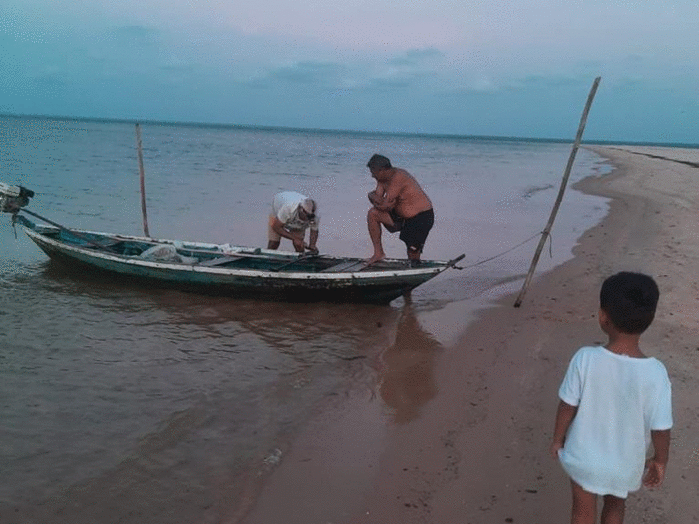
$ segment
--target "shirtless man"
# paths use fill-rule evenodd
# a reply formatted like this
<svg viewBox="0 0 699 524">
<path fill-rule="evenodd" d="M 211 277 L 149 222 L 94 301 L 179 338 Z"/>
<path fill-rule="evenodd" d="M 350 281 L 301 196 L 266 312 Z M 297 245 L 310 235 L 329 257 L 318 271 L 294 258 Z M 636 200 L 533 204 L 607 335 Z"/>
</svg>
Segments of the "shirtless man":
<svg viewBox="0 0 699 524">
<path fill-rule="evenodd" d="M 368 228 L 374 251 L 372 257 L 366 261 L 368 265 L 385 258 L 381 240 L 381 224 L 391 233 L 400 231 L 400 238 L 406 245 L 408 258 L 412 264 L 418 265 L 426 238 L 434 222 L 434 214 L 431 201 L 414 178 L 407 171 L 392 166 L 389 159 L 381 155 L 374 154 L 367 164 L 372 176 L 377 182 L 377 187 L 367 195 L 372 205 L 367 216 Z"/>
</svg>

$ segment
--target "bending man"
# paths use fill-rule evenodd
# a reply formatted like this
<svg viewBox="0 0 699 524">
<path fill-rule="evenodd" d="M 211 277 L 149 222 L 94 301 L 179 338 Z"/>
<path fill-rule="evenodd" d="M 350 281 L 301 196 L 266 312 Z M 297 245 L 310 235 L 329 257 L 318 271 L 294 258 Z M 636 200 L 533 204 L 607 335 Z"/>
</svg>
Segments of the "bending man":
<svg viewBox="0 0 699 524">
<path fill-rule="evenodd" d="M 315 201 L 297 192 L 287 191 L 275 194 L 272 204 L 272 212 L 269 217 L 268 238 L 268 249 L 278 249 L 282 237 L 291 240 L 296 251 L 302 253 L 306 249 L 317 253 L 317 243 L 319 232 L 319 216 L 317 212 L 317 205 Z M 309 243 L 305 245 L 305 232 L 310 226 Z"/>
<path fill-rule="evenodd" d="M 376 189 L 369 193 L 368 197 L 373 207 L 369 211 L 367 217 L 368 228 L 374 251 L 367 263 L 370 264 L 385 258 L 381 237 L 382 233 L 381 228 L 382 224 L 390 233 L 400 231 L 400 239 L 406 244 L 408 257 L 412 264 L 418 264 L 427 236 L 434 223 L 434 214 L 431 201 L 415 179 L 406 170 L 392 166 L 389 159 L 381 155 L 374 154 L 367 164 L 372 176 L 377 182 Z"/>
</svg>

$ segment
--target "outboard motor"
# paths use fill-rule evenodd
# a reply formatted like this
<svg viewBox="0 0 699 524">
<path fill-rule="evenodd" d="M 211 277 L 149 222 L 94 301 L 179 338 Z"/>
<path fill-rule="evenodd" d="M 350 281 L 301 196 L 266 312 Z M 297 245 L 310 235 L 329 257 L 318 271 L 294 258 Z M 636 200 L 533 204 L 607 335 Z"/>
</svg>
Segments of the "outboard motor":
<svg viewBox="0 0 699 524">
<path fill-rule="evenodd" d="M 29 204 L 29 199 L 35 196 L 35 192 L 21 186 L 10 186 L 0 182 L 0 211 L 3 212 L 15 214 L 20 211 L 21 208 Z"/>
</svg>

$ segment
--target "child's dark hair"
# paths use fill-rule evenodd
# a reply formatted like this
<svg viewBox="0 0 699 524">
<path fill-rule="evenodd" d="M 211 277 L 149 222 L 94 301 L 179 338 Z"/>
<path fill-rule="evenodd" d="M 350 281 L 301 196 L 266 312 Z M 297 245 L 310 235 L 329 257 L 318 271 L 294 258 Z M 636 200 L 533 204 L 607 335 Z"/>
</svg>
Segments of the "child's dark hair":
<svg viewBox="0 0 699 524">
<path fill-rule="evenodd" d="M 639 334 L 645 331 L 653 321 L 659 297 L 659 289 L 652 277 L 641 273 L 625 272 L 619 272 L 605 280 L 600 291 L 600 307 L 609 317 L 614 326 L 622 332 L 630 334 Z"/>
</svg>

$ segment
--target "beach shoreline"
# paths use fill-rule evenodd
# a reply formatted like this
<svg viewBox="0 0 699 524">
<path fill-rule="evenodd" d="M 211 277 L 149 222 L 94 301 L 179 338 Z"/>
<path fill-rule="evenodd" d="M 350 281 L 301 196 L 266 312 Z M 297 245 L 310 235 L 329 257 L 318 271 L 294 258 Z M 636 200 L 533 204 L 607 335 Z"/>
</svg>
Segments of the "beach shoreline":
<svg viewBox="0 0 699 524">
<path fill-rule="evenodd" d="M 482 311 L 447 351 L 440 355 L 434 370 L 438 392 L 415 421 L 388 428 L 377 449 L 365 450 L 354 474 L 342 480 L 348 462 L 357 462 L 358 450 L 335 455 L 336 463 L 328 462 L 328 444 L 308 433 L 297 441 L 244 516 L 228 521 L 248 524 L 278 522 L 408 523 L 563 522 L 569 520 L 570 488 L 564 472 L 547 453 L 557 402 L 557 390 L 571 355 L 582 345 L 606 342 L 596 320 L 599 287 L 606 276 L 621 270 L 635 270 L 654 275 L 662 292 L 657 318 L 642 340 L 647 353 L 664 361 L 672 381 L 675 421 L 667 480 L 661 489 L 640 491 L 631 495 L 627 505 L 627 522 L 683 523 L 696 512 L 695 486 L 699 484 L 699 449 L 694 436 L 699 430 L 699 418 L 693 409 L 698 352 L 694 335 L 697 327 L 697 233 L 696 224 L 699 177 L 693 162 L 699 159 L 698 150 L 613 146 L 586 146 L 615 165 L 611 174 L 586 178 L 575 186 L 578 191 L 611 199 L 606 217 L 580 237 L 570 260 L 533 280 L 520 308 L 513 307 L 514 295 L 506 296 Z"/>
</svg>

